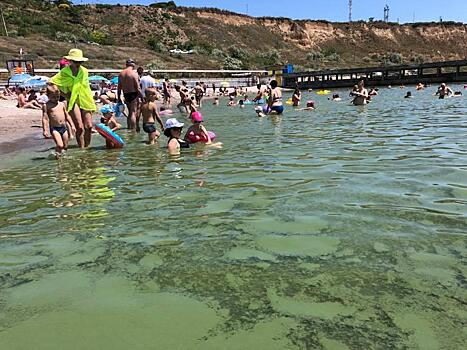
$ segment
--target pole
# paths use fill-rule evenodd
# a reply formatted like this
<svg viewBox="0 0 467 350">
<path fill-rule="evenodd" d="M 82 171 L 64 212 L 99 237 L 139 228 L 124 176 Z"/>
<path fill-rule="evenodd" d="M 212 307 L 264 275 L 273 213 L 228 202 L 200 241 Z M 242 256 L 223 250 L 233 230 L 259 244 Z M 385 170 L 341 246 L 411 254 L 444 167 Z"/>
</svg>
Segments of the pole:
<svg viewBox="0 0 467 350">
<path fill-rule="evenodd" d="M 6 23 L 4 17 L 3 13 L 3 9 L 0 8 L 1 15 L 4 27 L 5 33 L 8 38 L 9 35 L 7 29 Z"/>
</svg>

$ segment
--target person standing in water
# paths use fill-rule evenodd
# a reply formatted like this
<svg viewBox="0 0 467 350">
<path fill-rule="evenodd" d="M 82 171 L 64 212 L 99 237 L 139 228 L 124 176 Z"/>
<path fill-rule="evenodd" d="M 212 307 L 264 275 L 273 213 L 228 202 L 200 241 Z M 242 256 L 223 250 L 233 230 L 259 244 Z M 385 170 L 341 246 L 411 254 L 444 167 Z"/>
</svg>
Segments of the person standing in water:
<svg viewBox="0 0 467 350">
<path fill-rule="evenodd" d="M 172 105 L 171 104 L 171 95 L 170 91 L 171 87 L 170 86 L 170 82 L 168 78 L 165 78 L 164 82 L 163 83 L 163 103 L 168 106 Z"/>
<path fill-rule="evenodd" d="M 358 85 L 358 89 L 356 91 L 352 91 L 351 94 L 354 98 L 352 102 L 355 105 L 366 105 L 369 95 L 368 97 L 368 92 L 364 85 L 364 80 L 361 80 Z"/>
<path fill-rule="evenodd" d="M 119 75 L 118 80 L 118 84 L 117 97 L 118 101 L 122 102 L 121 94 L 123 93 L 124 99 L 127 106 L 129 112 L 127 119 L 127 127 L 132 130 L 136 130 L 137 127 L 136 118 L 138 110 L 138 100 L 141 95 L 141 91 L 140 86 L 139 77 L 135 70 L 135 62 L 131 59 L 126 60 L 126 67 Z"/>
<path fill-rule="evenodd" d="M 435 95 L 439 95 L 439 99 L 443 99 L 446 97 L 450 97 L 448 96 L 453 95 L 453 93 L 452 89 L 448 87 L 445 83 L 442 83 L 438 89 Z"/>
<path fill-rule="evenodd" d="M 300 105 L 301 97 L 301 93 L 298 87 L 297 87 L 294 92 L 292 98 L 292 102 L 294 107 L 298 107 Z"/>
<path fill-rule="evenodd" d="M 49 82 L 57 86 L 66 97 L 68 101 L 67 110 L 70 114 L 76 128 L 76 137 L 79 148 L 84 148 L 89 146 L 91 142 L 92 122 L 92 113 L 96 111 L 96 107 L 90 87 L 87 69 L 80 64 L 89 60 L 85 57 L 80 49 L 70 49 L 68 56 L 63 57 L 71 63 L 59 71 L 59 73 L 52 77 Z"/>
<path fill-rule="evenodd" d="M 282 101 L 282 94 L 281 90 L 278 86 L 278 84 L 276 80 L 271 80 L 270 84 L 271 88 L 270 95 L 269 93 L 268 106 L 269 106 L 271 111 L 270 110 L 269 114 L 279 114 L 279 115 L 283 113 L 284 109 Z"/>
</svg>

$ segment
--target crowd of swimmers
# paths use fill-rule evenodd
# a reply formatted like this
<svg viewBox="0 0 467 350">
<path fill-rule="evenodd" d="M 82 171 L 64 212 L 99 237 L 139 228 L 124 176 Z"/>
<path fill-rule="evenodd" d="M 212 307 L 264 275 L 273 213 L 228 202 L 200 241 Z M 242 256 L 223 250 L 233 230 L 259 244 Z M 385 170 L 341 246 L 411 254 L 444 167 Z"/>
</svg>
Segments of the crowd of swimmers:
<svg viewBox="0 0 467 350">
<path fill-rule="evenodd" d="M 283 114 L 285 109 L 281 89 L 275 79 L 266 84 L 258 84 L 256 95 L 250 100 L 248 93 L 241 88 L 228 89 L 224 86 L 216 89 L 214 82 L 210 88 L 205 82 L 197 82 L 191 89 L 183 79 L 180 85 L 171 83 L 170 79 L 164 79 L 161 87 L 142 67 L 137 68 L 133 59 L 126 60 L 125 68 L 119 73 L 117 86 L 109 86 L 103 81 L 93 95 L 90 87 L 87 69 L 81 65 L 87 60 L 80 49 L 72 49 L 60 62 L 60 72 L 51 78 L 47 86 L 38 92 L 21 87 L 13 88 L 6 87 L 0 95 L 0 99 L 17 99 L 19 108 L 41 109 L 43 113 L 42 121 L 43 135 L 47 138 L 51 137 L 56 142 L 55 153 L 58 159 L 67 149 L 70 138 L 76 138 L 79 147 L 84 148 L 90 146 L 93 129 L 92 117 L 97 110 L 96 104 L 100 104 L 101 123 L 114 132 L 122 127 L 116 117 L 126 115 L 128 129 L 140 132 L 142 118 L 142 129 L 148 136 L 148 144 L 155 144 L 162 133 L 168 138 L 167 147 L 170 154 L 179 154 L 181 148 L 189 148 L 191 144 L 200 142 L 211 147 L 221 147 L 221 142 L 214 142 L 215 134 L 208 131 L 203 124 L 204 118 L 200 111 L 203 105 L 203 99 L 211 89 L 212 105 L 219 105 L 221 96 L 228 96 L 227 106 L 231 107 L 238 106 L 242 108 L 249 104 L 256 104 L 255 111 L 259 117 Z M 349 93 L 352 105 L 364 105 L 371 102 L 373 97 L 379 94 L 378 88 L 367 89 L 363 79 Z M 312 111 L 317 107 L 313 100 L 306 101 L 306 106 L 300 109 L 302 93 L 297 86 L 288 102 L 297 111 Z M 171 108 L 175 94 L 179 95 L 178 109 L 182 114 L 186 114 L 192 123 L 182 138 L 184 123 L 172 117 L 174 113 Z M 460 91 L 454 92 L 443 82 L 435 93 L 440 99 L 463 95 Z M 337 102 L 342 101 L 340 95 L 335 93 L 327 99 Z M 119 146 L 107 139 L 106 148 L 113 148 Z M 416 90 L 422 90 L 427 86 L 420 83 L 416 86 Z M 412 94 L 409 90 L 404 98 L 413 98 Z M 161 116 L 169 118 L 164 123 Z"/>
</svg>

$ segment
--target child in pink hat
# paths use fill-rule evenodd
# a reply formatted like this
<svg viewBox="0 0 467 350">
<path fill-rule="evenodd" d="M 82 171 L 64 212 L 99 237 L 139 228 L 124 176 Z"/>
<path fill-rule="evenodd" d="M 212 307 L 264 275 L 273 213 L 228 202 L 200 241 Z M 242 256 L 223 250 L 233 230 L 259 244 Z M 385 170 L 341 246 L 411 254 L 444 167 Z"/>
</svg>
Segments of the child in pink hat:
<svg viewBox="0 0 467 350">
<path fill-rule="evenodd" d="M 215 133 L 206 130 L 206 128 L 202 125 L 203 119 L 202 114 L 198 111 L 191 113 L 191 118 L 193 125 L 189 127 L 185 135 L 184 139 L 189 142 L 192 143 L 202 142 L 210 145 L 215 138 Z"/>
</svg>

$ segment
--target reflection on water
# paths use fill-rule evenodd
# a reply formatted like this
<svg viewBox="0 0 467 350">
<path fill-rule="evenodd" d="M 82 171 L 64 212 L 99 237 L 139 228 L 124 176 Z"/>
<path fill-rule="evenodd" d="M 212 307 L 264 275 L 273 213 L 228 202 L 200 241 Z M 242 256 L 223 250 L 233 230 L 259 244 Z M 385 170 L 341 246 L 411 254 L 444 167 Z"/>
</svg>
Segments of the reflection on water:
<svg viewBox="0 0 467 350">
<path fill-rule="evenodd" d="M 466 98 L 436 100 L 427 90 L 409 101 L 400 98 L 405 92 L 385 89 L 372 105 L 362 108 L 327 101 L 325 96 L 314 97 L 319 109 L 312 112 L 294 112 L 289 108 L 284 117 L 258 119 L 252 109 L 205 108 L 208 129 L 215 130 L 224 149 L 195 148 L 174 159 L 166 155 L 164 139 L 155 148 L 142 142 L 144 136 L 121 132 L 129 145 L 120 150 L 103 150 L 103 141 L 96 136 L 93 150 L 73 150 L 58 163 L 33 154 L 34 160 L 11 162 L 0 173 L 0 349 L 39 349 L 85 348 L 90 349 L 148 349 L 157 344 L 162 349 L 355 349 L 376 348 L 461 349 L 466 337 L 460 330 L 467 316 L 465 287 L 467 177 Z"/>
</svg>

